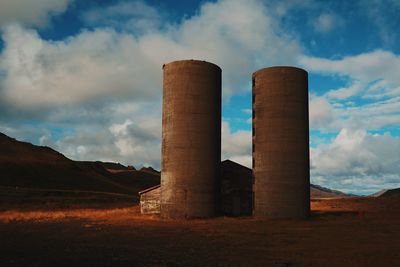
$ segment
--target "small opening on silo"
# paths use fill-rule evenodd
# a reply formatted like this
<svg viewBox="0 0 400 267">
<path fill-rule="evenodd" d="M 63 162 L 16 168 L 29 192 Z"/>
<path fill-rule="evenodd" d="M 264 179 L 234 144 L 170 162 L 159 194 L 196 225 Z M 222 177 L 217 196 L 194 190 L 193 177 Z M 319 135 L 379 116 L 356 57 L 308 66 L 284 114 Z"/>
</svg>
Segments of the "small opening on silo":
<svg viewBox="0 0 400 267">
<path fill-rule="evenodd" d="M 253 93 L 252 96 L 252 102 L 254 105 L 255 101 L 255 93 Z"/>
<path fill-rule="evenodd" d="M 256 87 L 255 86 L 255 80 L 253 76 L 252 81 L 252 88 Z"/>
</svg>

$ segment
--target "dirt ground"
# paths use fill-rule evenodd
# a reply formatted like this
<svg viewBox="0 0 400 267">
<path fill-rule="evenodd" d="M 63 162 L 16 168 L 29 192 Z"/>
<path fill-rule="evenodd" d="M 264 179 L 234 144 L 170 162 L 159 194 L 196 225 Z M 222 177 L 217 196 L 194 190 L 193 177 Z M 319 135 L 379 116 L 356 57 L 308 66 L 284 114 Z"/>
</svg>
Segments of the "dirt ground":
<svg viewBox="0 0 400 267">
<path fill-rule="evenodd" d="M 305 220 L 260 220 L 252 218 L 234 218 L 222 217 L 213 219 L 181 221 L 162 220 L 155 216 L 140 215 L 138 207 L 110 207 L 106 209 L 83 208 L 46 210 L 35 209 L 29 210 L 4 210 L 0 212 L 0 266 L 273 266 L 277 267 L 298 266 L 400 266 L 400 197 L 374 199 L 369 198 L 328 199 L 312 200 L 312 218 Z"/>
</svg>

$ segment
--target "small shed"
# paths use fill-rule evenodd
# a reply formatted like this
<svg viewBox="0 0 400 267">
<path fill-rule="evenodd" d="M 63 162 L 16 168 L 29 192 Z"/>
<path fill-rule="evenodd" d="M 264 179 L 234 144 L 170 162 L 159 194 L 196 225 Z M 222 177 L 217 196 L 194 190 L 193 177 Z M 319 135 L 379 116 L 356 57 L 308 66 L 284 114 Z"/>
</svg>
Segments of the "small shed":
<svg viewBox="0 0 400 267">
<path fill-rule="evenodd" d="M 252 188 L 253 182 L 252 170 L 244 166 L 230 160 L 226 160 L 221 163 L 220 190 L 218 196 L 218 207 L 220 215 L 233 216 L 251 216 L 253 208 L 253 192 Z M 160 199 L 161 189 L 159 184 L 139 192 L 140 200 L 140 208 L 142 214 L 160 214 Z"/>
<path fill-rule="evenodd" d="M 222 215 L 233 216 L 251 216 L 253 208 L 253 177 L 251 169 L 230 160 L 226 160 L 221 162 L 221 166 L 220 210 Z"/>
<path fill-rule="evenodd" d="M 140 200 L 140 210 L 142 214 L 159 214 L 160 212 L 160 196 L 161 190 L 160 185 L 157 185 L 139 192 Z"/>
</svg>

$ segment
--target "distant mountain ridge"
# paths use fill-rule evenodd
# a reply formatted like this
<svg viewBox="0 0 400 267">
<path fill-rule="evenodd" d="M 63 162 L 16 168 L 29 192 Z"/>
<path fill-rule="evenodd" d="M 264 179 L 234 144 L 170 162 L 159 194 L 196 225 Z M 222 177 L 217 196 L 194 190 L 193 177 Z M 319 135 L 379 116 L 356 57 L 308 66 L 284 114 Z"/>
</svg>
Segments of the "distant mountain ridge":
<svg viewBox="0 0 400 267">
<path fill-rule="evenodd" d="M 150 166 L 148 167 L 142 167 L 140 170 L 140 171 L 150 173 L 161 175 L 159 174 L 161 173 Z"/>
<path fill-rule="evenodd" d="M 312 198 L 340 197 L 349 197 L 354 195 L 347 194 L 338 190 L 335 190 L 324 187 L 319 185 L 311 184 L 310 185 L 310 194 Z"/>
<path fill-rule="evenodd" d="M 379 197 L 387 192 L 389 189 L 383 189 L 375 193 L 370 195 L 372 197 Z"/>
<path fill-rule="evenodd" d="M 399 197 L 400 195 L 400 188 L 397 188 L 393 189 L 388 189 L 384 192 L 377 197 Z"/>
<path fill-rule="evenodd" d="M 74 161 L 69 159 L 60 153 L 48 147 L 38 146 L 25 142 L 19 141 L 4 134 L 0 133 L 0 186 L 13 187 L 45 189 L 64 190 L 79 190 L 116 193 L 133 195 L 136 197 L 138 192 L 148 187 L 159 183 L 159 175 L 137 171 L 132 167 L 127 167 L 117 163 L 92 162 L 88 161 Z M 117 170 L 121 173 L 114 173 L 109 170 Z"/>
</svg>

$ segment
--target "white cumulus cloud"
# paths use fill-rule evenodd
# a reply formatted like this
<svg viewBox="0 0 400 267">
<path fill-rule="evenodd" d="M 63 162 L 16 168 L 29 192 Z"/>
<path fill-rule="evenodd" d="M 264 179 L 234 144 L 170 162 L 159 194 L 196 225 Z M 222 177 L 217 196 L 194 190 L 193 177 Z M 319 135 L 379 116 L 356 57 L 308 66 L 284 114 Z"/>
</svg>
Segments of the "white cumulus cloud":
<svg viewBox="0 0 400 267">
<path fill-rule="evenodd" d="M 0 70 L 5 76 L 0 82 L 0 92 L 2 99 L 15 107 L 28 108 L 42 108 L 46 106 L 52 107 L 67 104 L 79 104 L 95 100 L 99 97 L 133 95 L 138 98 L 144 98 L 159 95 L 160 91 L 161 77 L 154 75 L 162 67 L 157 67 L 141 54 L 135 39 L 128 35 L 122 35 L 111 30 L 101 29 L 93 31 L 84 31 L 77 36 L 57 42 L 42 40 L 34 30 L 28 30 L 18 26 L 14 25 L 6 28 L 3 34 L 5 42 L 5 47 L 0 57 Z"/>
<path fill-rule="evenodd" d="M 244 131 L 242 130 L 234 132 L 230 129 L 229 123 L 223 120 L 222 125 L 222 160 L 229 159 L 239 163 L 250 168 L 252 167 L 252 158 L 251 151 L 252 139 L 252 135 L 251 131 Z"/>
<path fill-rule="evenodd" d="M 400 159 L 399 155 L 400 147 L 400 138 L 393 136 L 388 133 L 382 134 L 369 134 L 365 130 L 357 129 L 355 130 L 343 128 L 331 143 L 323 144 L 311 149 L 311 171 L 312 177 L 322 177 L 324 185 L 339 189 L 357 191 L 371 193 L 381 188 L 387 188 L 400 187 Z"/>
<path fill-rule="evenodd" d="M 310 128 L 319 129 L 325 129 L 329 128 L 334 118 L 334 114 L 333 108 L 326 98 L 322 97 L 311 96 L 309 103 L 309 120 Z"/>
<path fill-rule="evenodd" d="M 324 75 L 330 75 L 342 77 L 349 80 L 349 86 L 337 88 L 330 90 L 321 97 L 333 108 L 334 122 L 330 125 L 339 130 L 346 128 L 357 128 L 373 130 L 388 126 L 398 126 L 400 119 L 400 77 L 397 72 L 400 67 L 400 56 L 391 52 L 382 50 L 371 51 L 354 56 L 347 56 L 340 59 L 329 59 L 303 56 L 300 61 L 304 67 L 310 71 Z M 310 117 L 314 116 L 311 103 Z M 357 104 L 348 100 L 357 99 Z M 315 124 L 311 127 L 320 127 Z"/>
<path fill-rule="evenodd" d="M 84 13 L 82 17 L 86 24 L 97 27 L 103 26 L 107 27 L 111 27 L 115 29 L 137 33 L 141 33 L 149 31 L 155 31 L 162 25 L 161 20 L 161 16 L 158 11 L 153 7 L 148 5 L 143 1 L 132 1 L 130 2 L 121 2 L 110 6 L 94 8 Z"/>
<path fill-rule="evenodd" d="M 128 33 L 119 33 L 109 28 L 96 28 L 91 31 L 84 30 L 75 36 L 58 41 L 44 40 L 33 30 L 14 25 L 6 27 L 2 35 L 5 45 L 0 57 L 0 72 L 3 76 L 0 80 L 0 92 L 3 101 L 16 108 L 32 109 L 64 104 L 71 105 L 91 102 L 99 98 L 119 96 L 154 97 L 161 94 L 162 65 L 173 60 L 193 58 L 210 61 L 219 65 L 224 71 L 223 78 L 224 94 L 226 98 L 234 93 L 247 90 L 251 73 L 258 68 L 267 65 L 283 64 L 287 65 L 294 64 L 301 48 L 292 37 L 280 33 L 278 26 L 272 23 L 264 5 L 257 1 L 222 0 L 216 3 L 205 3 L 201 8 L 199 14 L 183 20 L 181 24 L 171 24 L 163 30 L 143 34 L 138 36 Z M 117 6 L 112 11 L 127 12 Z"/>
<path fill-rule="evenodd" d="M 400 85 L 400 77 L 397 70 L 400 68 L 400 56 L 389 51 L 381 50 L 376 50 L 371 52 L 368 52 L 353 56 L 346 56 L 340 59 L 331 59 L 303 56 L 300 60 L 301 64 L 310 71 L 323 74 L 332 75 L 339 75 L 345 77 L 349 77 L 361 83 L 365 86 L 369 83 L 375 81 L 382 80 L 386 81 L 386 86 L 390 89 L 397 89 Z"/>
<path fill-rule="evenodd" d="M 40 27 L 47 26 L 52 15 L 63 13 L 67 9 L 68 5 L 71 0 L 4 0 L 0 0 L 0 27 L 4 26 L 8 24 L 16 23 L 20 23 L 29 26 L 38 26 Z"/>
</svg>

